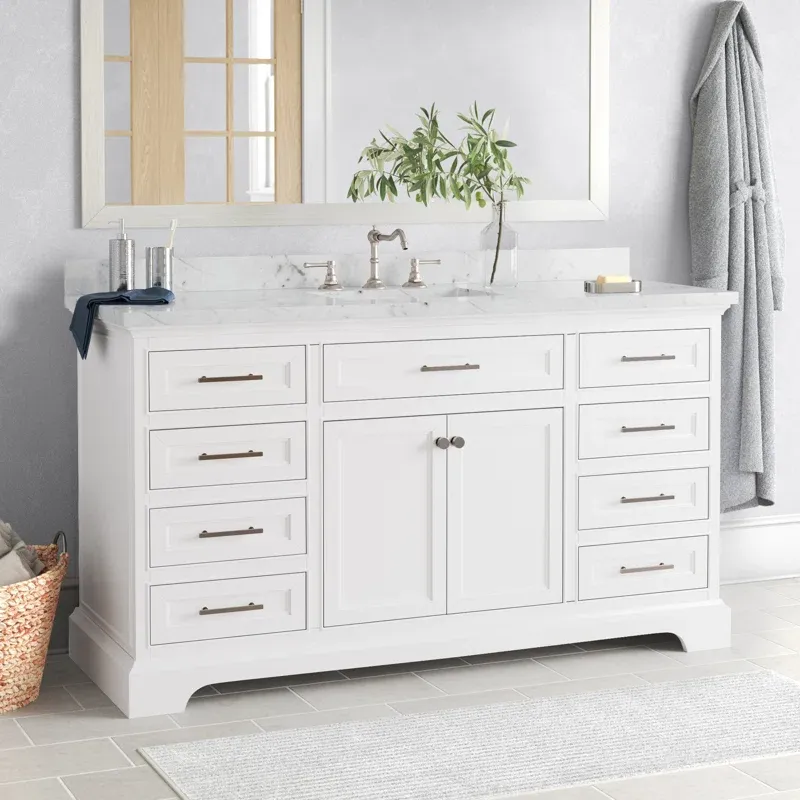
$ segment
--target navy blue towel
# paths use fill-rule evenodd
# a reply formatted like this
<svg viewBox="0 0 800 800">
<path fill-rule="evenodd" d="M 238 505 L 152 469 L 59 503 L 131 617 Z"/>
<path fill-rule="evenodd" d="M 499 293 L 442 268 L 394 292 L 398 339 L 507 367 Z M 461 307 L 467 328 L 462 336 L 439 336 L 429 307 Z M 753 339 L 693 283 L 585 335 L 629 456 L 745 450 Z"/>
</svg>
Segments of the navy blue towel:
<svg viewBox="0 0 800 800">
<path fill-rule="evenodd" d="M 165 305 L 171 303 L 174 299 L 173 292 L 160 288 L 149 288 L 141 290 L 133 290 L 125 292 L 108 292 L 85 295 L 78 300 L 75 307 L 70 329 L 82 359 L 87 357 L 98 306 L 103 305 Z"/>
</svg>

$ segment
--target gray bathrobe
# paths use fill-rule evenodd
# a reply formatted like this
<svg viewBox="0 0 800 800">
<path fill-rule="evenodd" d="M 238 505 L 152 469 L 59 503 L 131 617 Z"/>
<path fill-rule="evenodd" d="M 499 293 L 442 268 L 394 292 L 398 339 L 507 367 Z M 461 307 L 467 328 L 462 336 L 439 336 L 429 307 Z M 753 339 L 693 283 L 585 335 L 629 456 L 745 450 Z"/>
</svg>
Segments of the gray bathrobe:
<svg viewBox="0 0 800 800">
<path fill-rule="evenodd" d="M 721 3 L 711 46 L 691 102 L 694 137 L 690 190 L 690 223 L 693 279 L 697 286 L 740 292 L 740 302 L 724 316 L 722 327 L 722 468 L 721 505 L 723 511 L 775 503 L 774 311 L 781 309 L 783 298 L 784 235 L 775 186 L 760 47 L 751 14 L 741 1 Z"/>
</svg>

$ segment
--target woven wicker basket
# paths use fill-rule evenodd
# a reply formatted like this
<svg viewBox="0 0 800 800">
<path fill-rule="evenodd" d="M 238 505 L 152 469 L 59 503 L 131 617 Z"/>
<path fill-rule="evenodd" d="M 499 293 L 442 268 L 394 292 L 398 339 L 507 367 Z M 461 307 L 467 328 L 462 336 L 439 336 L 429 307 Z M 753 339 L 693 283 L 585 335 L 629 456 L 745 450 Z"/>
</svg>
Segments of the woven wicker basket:
<svg viewBox="0 0 800 800">
<path fill-rule="evenodd" d="M 35 578 L 0 588 L 0 714 L 20 709 L 36 700 L 39 693 L 62 582 L 66 573 L 69 559 L 66 550 L 66 537 L 59 531 L 52 545 L 33 547 L 46 569 Z M 63 546 L 62 553 L 59 544 Z"/>
</svg>

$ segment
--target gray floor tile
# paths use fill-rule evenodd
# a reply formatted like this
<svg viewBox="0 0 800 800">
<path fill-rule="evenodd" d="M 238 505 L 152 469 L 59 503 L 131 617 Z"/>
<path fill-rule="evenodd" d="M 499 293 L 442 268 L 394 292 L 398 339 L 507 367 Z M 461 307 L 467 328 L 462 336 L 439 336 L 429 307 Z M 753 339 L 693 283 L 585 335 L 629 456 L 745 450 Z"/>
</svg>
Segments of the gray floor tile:
<svg viewBox="0 0 800 800">
<path fill-rule="evenodd" d="M 800 603 L 779 608 L 772 608 L 769 613 L 774 616 L 791 623 L 791 624 L 800 626 Z"/>
<path fill-rule="evenodd" d="M 398 712 L 386 705 L 376 705 L 372 706 L 361 706 L 335 710 L 294 715 L 254 720 L 265 731 L 285 730 L 343 723 L 378 719 L 398 716 Z"/>
<path fill-rule="evenodd" d="M 796 681 L 800 681 L 800 655 L 794 654 L 793 655 L 773 657 L 772 658 L 754 659 L 754 663 L 766 669 L 773 670 Z"/>
<path fill-rule="evenodd" d="M 513 797 L 505 798 L 503 800 L 608 800 L 608 796 L 601 793 L 598 789 L 591 787 L 581 787 L 577 788 L 558 790 L 549 792 L 518 795 Z"/>
<path fill-rule="evenodd" d="M 800 755 L 783 757 L 736 763 L 733 766 L 774 789 L 780 791 L 800 789 Z"/>
<path fill-rule="evenodd" d="M 0 718 L 17 718 L 76 711 L 81 710 L 81 707 L 69 693 L 62 686 L 43 687 L 36 701 L 22 708 L 0 716 Z"/>
<path fill-rule="evenodd" d="M 58 655 L 49 657 L 47 663 L 44 673 L 42 686 L 53 686 L 70 684 L 87 683 L 92 681 L 85 674 L 67 655 Z"/>
<path fill-rule="evenodd" d="M 720 590 L 721 599 L 732 608 L 740 608 L 760 610 L 765 610 L 789 605 L 793 602 L 786 595 L 764 587 L 757 583 L 750 583 L 746 584 L 737 584 L 722 586 Z M 797 598 L 800 599 L 800 592 Z"/>
<path fill-rule="evenodd" d="M 214 685 L 214 689 L 221 694 L 228 694 L 248 691 L 304 685 L 325 682 L 346 680 L 345 676 L 340 672 L 327 672 L 323 673 L 313 673 L 301 675 L 277 677 L 271 678 L 232 682 Z"/>
<path fill-rule="evenodd" d="M 530 698 L 535 698 L 559 696 L 577 694 L 636 686 L 647 685 L 647 681 L 633 674 L 619 674 L 610 676 L 580 680 L 574 680 L 541 686 L 517 687 L 517 691 L 522 693 Z"/>
<path fill-rule="evenodd" d="M 355 679 L 369 677 L 427 671 L 454 666 L 466 666 L 467 660 L 458 658 L 421 662 L 417 662 L 352 669 L 342 671 L 349 679 Z"/>
<path fill-rule="evenodd" d="M 640 677 L 651 683 L 668 682 L 698 679 L 718 675 L 757 671 L 761 668 L 750 661 L 743 660 L 739 661 L 727 662 L 717 664 L 679 667 L 675 669 L 639 672 Z"/>
<path fill-rule="evenodd" d="M 766 631 L 762 631 L 757 634 L 758 636 L 783 646 L 796 652 L 800 652 L 800 627 L 786 628 L 788 629 Z"/>
<path fill-rule="evenodd" d="M 528 685 L 551 683 L 565 680 L 562 676 L 533 660 L 500 662 L 447 669 L 424 673 L 424 679 L 448 694 L 463 694 Z"/>
<path fill-rule="evenodd" d="M 19 720 L 19 724 L 36 745 L 110 737 L 127 734 L 173 729 L 177 726 L 169 716 L 151 717 L 136 719 L 127 719 L 116 707 L 112 707 L 55 715 L 26 718 Z"/>
<path fill-rule="evenodd" d="M 722 766 L 657 775 L 614 782 L 598 784 L 598 788 L 614 800 L 737 800 L 765 792 L 766 788 L 756 780 L 731 767 Z"/>
<path fill-rule="evenodd" d="M 288 688 L 278 688 L 253 692 L 198 698 L 190 700 L 186 711 L 180 714 L 171 715 L 173 719 L 182 727 L 206 725 L 280 715 L 306 712 L 312 710 L 308 705 Z"/>
<path fill-rule="evenodd" d="M 114 706 L 113 702 L 96 686 L 92 683 L 86 683 L 84 684 L 77 684 L 64 687 L 69 694 L 76 700 L 83 709 L 95 709 Z"/>
<path fill-rule="evenodd" d="M 493 691 L 479 692 L 460 695 L 456 694 L 433 698 L 410 701 L 391 703 L 391 707 L 403 714 L 427 713 L 474 706 L 490 705 L 492 704 L 525 702 L 527 698 L 512 689 L 501 689 Z"/>
<path fill-rule="evenodd" d="M 786 581 L 768 587 L 770 591 L 785 597 L 789 598 L 789 602 L 794 601 L 800 601 L 800 581 Z"/>
<path fill-rule="evenodd" d="M 685 653 L 677 642 L 670 644 L 655 647 L 656 651 L 664 654 L 684 665 L 691 666 L 719 663 L 744 659 L 759 658 L 782 655 L 792 655 L 793 651 L 758 635 L 750 633 L 733 634 L 730 648 L 715 650 L 700 651 Z"/>
<path fill-rule="evenodd" d="M 262 732 L 252 721 L 238 721 L 216 725 L 192 727 L 113 737 L 113 740 L 117 745 L 134 764 L 141 765 L 146 763 L 138 752 L 141 748 L 154 746 L 188 742 L 201 740 L 253 735 Z"/>
<path fill-rule="evenodd" d="M 441 695 L 440 691 L 416 675 L 403 674 L 397 675 L 373 677 L 334 683 L 299 687 L 294 690 L 317 710 L 329 710 L 364 705 L 372 705 L 397 701 L 417 699 Z"/>
<path fill-rule="evenodd" d="M 124 768 L 130 765 L 121 752 L 108 740 L 93 740 L 11 750 L 0 751 L 0 784 L 77 774 L 86 772 Z"/>
<path fill-rule="evenodd" d="M 789 791 L 787 792 L 771 793 L 764 795 L 764 794 L 746 798 L 746 800 L 800 800 L 800 791 Z"/>
<path fill-rule="evenodd" d="M 0 719 L 0 750 L 30 746 L 30 742 L 13 719 Z"/>
<path fill-rule="evenodd" d="M 45 780 L 3 785 L 0 794 L 3 800 L 74 800 L 60 782 L 54 778 Z"/>
<path fill-rule="evenodd" d="M 792 622 L 774 614 L 777 609 L 771 609 L 769 613 L 760 610 L 746 609 L 732 609 L 732 633 L 757 633 L 762 631 L 792 628 Z"/>
<path fill-rule="evenodd" d="M 557 646 L 534 648 L 524 650 L 501 652 L 475 656 L 465 657 L 465 661 L 471 664 L 483 664 L 519 660 L 523 660 L 554 655 L 562 655 L 570 653 L 580 652 L 580 648 L 575 645 L 557 645 Z"/>
<path fill-rule="evenodd" d="M 570 679 L 581 679 L 618 674 L 623 674 L 675 667 L 677 662 L 659 653 L 642 647 L 597 651 L 540 659 L 541 663 Z"/>
<path fill-rule="evenodd" d="M 140 766 L 120 770 L 80 775 L 64 778 L 64 783 L 77 800 L 140 800 L 171 800 L 177 797 L 166 784 L 150 766 Z"/>
</svg>

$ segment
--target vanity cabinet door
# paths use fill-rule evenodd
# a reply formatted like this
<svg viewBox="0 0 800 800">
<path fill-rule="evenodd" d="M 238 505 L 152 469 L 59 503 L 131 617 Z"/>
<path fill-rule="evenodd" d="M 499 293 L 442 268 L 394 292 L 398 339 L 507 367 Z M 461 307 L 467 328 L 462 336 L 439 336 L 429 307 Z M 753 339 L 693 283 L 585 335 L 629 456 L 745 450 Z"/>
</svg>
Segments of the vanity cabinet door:
<svg viewBox="0 0 800 800">
<path fill-rule="evenodd" d="M 448 449 L 448 613 L 454 613 L 559 603 L 562 598 L 562 409 L 546 409 L 455 415 L 448 417 L 448 435 L 457 445 Z"/>
<path fill-rule="evenodd" d="M 446 614 L 447 452 L 436 445 L 436 440 L 447 435 L 447 418 L 443 416 L 326 422 L 324 428 L 324 625 L 334 626 Z"/>
</svg>

